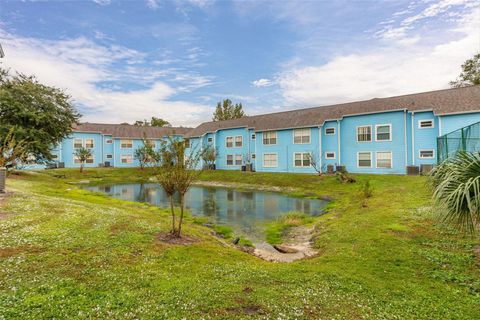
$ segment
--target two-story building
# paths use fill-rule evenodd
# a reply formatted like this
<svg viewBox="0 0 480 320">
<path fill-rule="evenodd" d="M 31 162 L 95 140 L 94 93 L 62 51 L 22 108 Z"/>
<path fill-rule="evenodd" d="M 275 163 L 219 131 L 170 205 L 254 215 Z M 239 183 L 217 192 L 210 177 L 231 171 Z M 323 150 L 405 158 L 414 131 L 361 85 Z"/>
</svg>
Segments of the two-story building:
<svg viewBox="0 0 480 320">
<path fill-rule="evenodd" d="M 189 139 L 190 151 L 208 147 L 216 149 L 217 157 L 215 164 L 217 169 L 238 170 L 244 165 L 251 163 L 256 171 L 267 172 L 297 172 L 310 173 L 315 172 L 312 162 L 325 171 L 328 165 L 347 167 L 348 172 L 363 173 L 396 174 L 405 174 L 408 167 L 437 164 L 437 138 L 452 131 L 480 121 L 480 86 L 441 90 L 387 98 L 376 98 L 370 100 L 245 117 L 239 119 L 204 123 L 185 134 L 185 138 Z"/>
<path fill-rule="evenodd" d="M 85 167 L 98 167 L 102 166 L 111 167 L 135 167 L 139 166 L 139 162 L 134 156 L 135 150 L 143 145 L 143 139 L 146 138 L 158 151 L 162 142 L 170 137 L 176 139 L 182 139 L 184 134 L 192 128 L 178 127 L 155 127 L 137 126 L 125 124 L 114 124 L 82 123 L 73 128 L 73 133 L 59 145 L 54 148 L 52 152 L 55 162 L 58 167 L 80 167 L 80 161 L 75 156 L 75 150 L 83 147 L 89 149 L 93 155 L 85 162 Z M 44 168 L 46 165 L 26 165 L 25 168 L 30 169 L 35 169 Z"/>
</svg>

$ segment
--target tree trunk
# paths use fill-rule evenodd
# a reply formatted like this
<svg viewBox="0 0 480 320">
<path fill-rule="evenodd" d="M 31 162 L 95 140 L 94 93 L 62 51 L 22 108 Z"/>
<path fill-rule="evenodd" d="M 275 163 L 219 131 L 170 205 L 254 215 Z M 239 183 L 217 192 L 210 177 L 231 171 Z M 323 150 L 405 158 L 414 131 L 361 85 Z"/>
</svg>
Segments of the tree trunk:
<svg viewBox="0 0 480 320">
<path fill-rule="evenodd" d="M 173 195 L 169 195 L 170 205 L 172 217 L 172 228 L 171 233 L 174 234 L 176 233 L 176 219 L 175 215 L 174 206 Z"/>
<path fill-rule="evenodd" d="M 184 194 L 180 194 L 180 208 L 181 210 L 177 233 L 177 236 L 180 237 L 181 237 L 181 231 L 183 219 L 184 213 Z"/>
<path fill-rule="evenodd" d="M 83 162 L 80 167 L 80 173 L 83 173 Z"/>
</svg>

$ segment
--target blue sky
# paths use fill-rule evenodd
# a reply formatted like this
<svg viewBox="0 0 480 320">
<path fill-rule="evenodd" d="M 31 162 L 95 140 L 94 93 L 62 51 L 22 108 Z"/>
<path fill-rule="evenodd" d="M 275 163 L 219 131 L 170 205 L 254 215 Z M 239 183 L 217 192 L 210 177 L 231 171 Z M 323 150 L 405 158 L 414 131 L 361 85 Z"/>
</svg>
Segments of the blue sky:
<svg viewBox="0 0 480 320">
<path fill-rule="evenodd" d="M 478 2 L 461 0 L 419 1 L 213 1 L 202 0 L 182 1 L 97 1 L 46 2 L 42 1 L 3 1 L 0 7 L 0 41 L 6 54 L 2 62 L 6 66 L 25 73 L 36 75 L 42 82 L 64 88 L 71 94 L 75 104 L 84 116 L 83 121 L 110 122 L 128 122 L 153 116 L 165 118 L 175 125 L 193 126 L 210 119 L 216 103 L 225 97 L 242 103 L 247 114 L 254 114 L 446 88 L 459 73 L 461 63 L 480 50 L 480 8 Z"/>
</svg>

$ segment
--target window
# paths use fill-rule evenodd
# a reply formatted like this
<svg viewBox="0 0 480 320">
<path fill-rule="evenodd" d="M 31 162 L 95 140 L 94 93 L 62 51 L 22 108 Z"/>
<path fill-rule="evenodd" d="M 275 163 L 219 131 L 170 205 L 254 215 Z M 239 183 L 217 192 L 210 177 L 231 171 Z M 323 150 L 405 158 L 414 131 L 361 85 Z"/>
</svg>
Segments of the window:
<svg viewBox="0 0 480 320">
<path fill-rule="evenodd" d="M 231 166 L 232 164 L 233 166 L 233 155 L 227 155 L 227 159 L 226 164 Z"/>
<path fill-rule="evenodd" d="M 112 159 L 113 158 L 112 154 L 107 154 L 106 157 L 106 159 Z"/>
<path fill-rule="evenodd" d="M 335 159 L 336 157 L 336 156 L 335 152 L 326 152 L 325 154 L 325 158 L 328 159 Z"/>
<path fill-rule="evenodd" d="M 86 164 L 90 164 L 94 163 L 94 160 L 93 155 L 88 158 L 87 158 L 85 162 Z M 74 158 L 74 163 L 76 164 L 80 164 L 82 163 L 78 157 L 76 155 Z"/>
<path fill-rule="evenodd" d="M 235 155 L 235 165 L 239 166 L 240 165 L 241 167 L 242 163 L 242 155 Z"/>
<path fill-rule="evenodd" d="M 372 166 L 372 156 L 371 152 L 359 152 L 357 155 L 357 165 L 358 167 L 371 168 Z"/>
<path fill-rule="evenodd" d="M 58 155 L 54 154 L 52 154 L 52 160 L 54 160 L 58 159 Z"/>
<path fill-rule="evenodd" d="M 210 137 L 206 140 L 210 143 L 213 142 L 213 138 L 211 137 Z"/>
<path fill-rule="evenodd" d="M 121 163 L 124 164 L 129 164 L 133 163 L 133 156 L 129 154 L 125 155 L 121 155 Z"/>
<path fill-rule="evenodd" d="M 325 129 L 325 134 L 328 135 L 334 135 L 335 133 L 335 129 L 334 127 L 330 127 Z"/>
<path fill-rule="evenodd" d="M 75 138 L 74 141 L 74 148 L 82 148 L 83 146 L 83 140 L 78 138 Z"/>
<path fill-rule="evenodd" d="M 306 144 L 310 143 L 310 140 L 311 130 L 308 128 L 304 129 L 296 129 L 293 131 L 294 139 L 294 144 Z"/>
<path fill-rule="evenodd" d="M 376 167 L 379 168 L 392 168 L 392 153 L 390 152 L 377 152 L 376 155 Z"/>
<path fill-rule="evenodd" d="M 297 167 L 309 167 L 310 165 L 310 153 L 294 153 L 294 166 Z"/>
<path fill-rule="evenodd" d="M 85 139 L 85 147 L 91 149 L 94 147 L 94 139 Z"/>
<path fill-rule="evenodd" d="M 113 142 L 113 140 L 111 139 L 106 139 L 105 142 L 107 144 L 112 144 Z"/>
<path fill-rule="evenodd" d="M 425 159 L 430 159 L 434 158 L 434 150 L 419 150 L 419 157 Z"/>
<path fill-rule="evenodd" d="M 277 167 L 278 163 L 277 158 L 277 154 L 275 153 L 266 153 L 264 154 L 263 155 L 263 166 L 266 167 Z"/>
<path fill-rule="evenodd" d="M 391 141 L 391 124 L 387 124 L 385 125 L 376 125 L 376 141 Z"/>
<path fill-rule="evenodd" d="M 226 147 L 228 148 L 232 148 L 233 146 L 233 137 L 226 137 Z"/>
<path fill-rule="evenodd" d="M 263 144 L 266 145 L 273 145 L 277 143 L 277 132 L 275 131 L 270 131 L 268 132 L 264 132 L 263 135 Z"/>
<path fill-rule="evenodd" d="M 133 146 L 133 141 L 131 140 L 120 140 L 121 148 L 124 149 L 132 148 Z"/>
<path fill-rule="evenodd" d="M 251 137 L 252 140 L 255 140 L 256 136 L 255 134 L 252 134 Z"/>
<path fill-rule="evenodd" d="M 254 153 L 251 154 L 251 159 L 256 159 L 256 154 Z"/>
<path fill-rule="evenodd" d="M 357 142 L 368 142 L 372 141 L 372 127 L 370 126 L 360 126 L 358 127 L 357 128 Z"/>
<path fill-rule="evenodd" d="M 420 120 L 418 124 L 418 126 L 420 129 L 429 128 L 433 128 L 434 126 L 434 121 L 431 119 L 427 120 Z"/>
<path fill-rule="evenodd" d="M 190 148 L 190 140 L 189 139 L 185 139 L 184 142 L 185 148 Z"/>
<path fill-rule="evenodd" d="M 235 139 L 235 147 L 242 147 L 243 143 L 243 137 L 241 136 L 236 136 Z"/>
</svg>

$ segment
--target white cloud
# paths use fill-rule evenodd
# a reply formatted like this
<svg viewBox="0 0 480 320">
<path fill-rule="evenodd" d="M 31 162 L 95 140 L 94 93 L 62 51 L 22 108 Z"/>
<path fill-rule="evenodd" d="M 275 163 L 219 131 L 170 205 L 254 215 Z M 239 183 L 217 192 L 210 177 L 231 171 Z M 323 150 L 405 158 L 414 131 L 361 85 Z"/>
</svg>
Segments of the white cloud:
<svg viewBox="0 0 480 320">
<path fill-rule="evenodd" d="M 26 74 L 35 74 L 42 83 L 66 89 L 73 99 L 75 104 L 80 106 L 85 115 L 82 121 L 91 121 L 112 123 L 127 122 L 156 116 L 164 118 L 176 125 L 197 125 L 200 121 L 209 117 L 211 112 L 211 107 L 204 105 L 173 99 L 179 90 L 158 79 L 156 74 L 151 74 L 136 65 L 145 56 L 140 52 L 119 46 L 101 46 L 83 37 L 74 39 L 54 41 L 29 38 L 22 38 L 0 31 L 0 38 L 6 54 L 2 61 L 5 66 Z M 145 84 L 143 89 L 117 91 L 112 89 L 117 87 L 117 82 L 133 81 Z M 199 75 L 197 81 L 198 86 L 206 84 Z M 124 65 L 125 69 L 118 69 L 118 65 Z"/>
<path fill-rule="evenodd" d="M 480 9 L 476 8 L 462 18 L 454 29 L 449 30 L 451 40 L 441 41 L 434 45 L 421 44 L 413 45 L 407 50 L 399 49 L 397 40 L 393 40 L 375 50 L 361 53 L 339 56 L 320 66 L 292 67 L 288 69 L 280 76 L 278 81 L 287 103 L 301 105 L 322 105 L 369 98 L 404 94 L 446 88 L 449 81 L 454 80 L 460 71 L 460 65 L 478 51 L 478 30 L 480 30 Z M 448 32 L 444 31 L 440 37 Z"/>
<path fill-rule="evenodd" d="M 159 1 L 157 0 L 147 0 L 147 7 L 153 10 L 155 10 L 159 8 Z"/>
<path fill-rule="evenodd" d="M 111 0 L 91 0 L 94 2 L 100 5 L 105 6 L 110 4 L 111 2 Z"/>
<path fill-rule="evenodd" d="M 271 80 L 262 78 L 263 79 L 257 79 L 259 80 L 252 81 L 252 85 L 256 87 L 267 87 L 273 85 L 273 82 Z"/>
</svg>

